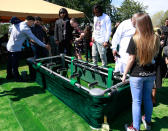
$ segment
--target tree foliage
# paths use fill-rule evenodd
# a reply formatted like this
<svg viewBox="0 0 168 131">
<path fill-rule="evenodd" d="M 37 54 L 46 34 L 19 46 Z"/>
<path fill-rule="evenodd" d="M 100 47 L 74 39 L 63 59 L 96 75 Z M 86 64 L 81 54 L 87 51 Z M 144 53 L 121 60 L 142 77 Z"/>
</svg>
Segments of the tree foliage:
<svg viewBox="0 0 168 131">
<path fill-rule="evenodd" d="M 168 9 L 167 11 L 163 12 L 165 11 L 160 11 L 156 13 L 152 16 L 152 22 L 154 26 L 158 26 L 158 27 L 165 24 L 165 21 L 168 17 Z"/>
<path fill-rule="evenodd" d="M 161 20 L 161 21 L 160 25 L 164 25 L 165 23 L 165 21 L 168 17 L 168 9 L 164 14 Z"/>
<path fill-rule="evenodd" d="M 136 2 L 133 0 L 124 0 L 120 8 L 118 8 L 118 15 L 120 20 L 123 21 L 123 20 L 131 18 L 134 13 L 141 12 L 145 12 L 145 11 L 147 8 L 147 6 L 145 6 L 141 3 L 140 2 Z"/>
<path fill-rule="evenodd" d="M 111 5 L 111 13 L 112 11 L 111 16 L 111 20 L 114 25 L 115 25 L 115 23 L 121 20 L 117 9 L 114 5 Z"/>
<path fill-rule="evenodd" d="M 111 16 L 112 12 L 111 7 L 111 0 L 50 0 L 48 1 L 65 7 L 81 11 L 85 13 L 86 17 L 85 19 L 84 17 L 84 22 L 87 23 L 93 20 L 93 16 L 92 9 L 94 5 L 98 3 L 99 4 L 103 7 L 104 11 L 105 12 L 109 15 Z M 88 16 L 89 20 L 87 18 Z"/>
<path fill-rule="evenodd" d="M 8 33 L 9 25 L 11 24 L 6 24 L 0 23 L 0 36 L 1 38 L 4 34 Z"/>
<path fill-rule="evenodd" d="M 47 0 L 50 2 L 66 7 L 77 10 L 84 12 L 86 16 L 84 19 L 81 20 L 86 23 L 93 21 L 93 16 L 92 9 L 94 5 L 98 3 L 99 4 L 103 7 L 105 13 L 109 15 L 111 19 L 112 23 L 116 23 L 118 21 L 122 21 L 126 19 L 131 18 L 132 14 L 136 13 L 137 12 L 145 12 L 146 6 L 143 6 L 143 4 L 138 2 L 136 2 L 133 0 L 125 0 L 122 4 L 120 8 L 116 8 L 113 4 L 112 6 L 112 0 Z M 87 17 L 88 17 L 90 21 L 88 21 Z"/>
<path fill-rule="evenodd" d="M 164 11 L 160 11 L 156 13 L 150 18 L 152 18 L 152 22 L 154 27 L 156 26 L 160 26 L 162 20 L 164 15 Z"/>
</svg>

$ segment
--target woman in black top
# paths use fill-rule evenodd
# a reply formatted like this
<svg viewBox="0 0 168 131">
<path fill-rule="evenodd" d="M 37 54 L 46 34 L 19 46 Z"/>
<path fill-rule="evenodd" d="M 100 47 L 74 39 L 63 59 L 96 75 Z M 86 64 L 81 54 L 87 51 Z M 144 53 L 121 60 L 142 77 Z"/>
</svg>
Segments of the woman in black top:
<svg viewBox="0 0 168 131">
<path fill-rule="evenodd" d="M 125 70 L 123 76 L 122 81 L 124 82 L 126 78 L 126 75 L 130 69 L 130 84 L 132 97 L 133 101 L 132 106 L 133 124 L 131 126 L 125 125 L 125 127 L 127 131 L 140 131 L 141 112 L 141 108 L 142 98 L 144 102 L 144 108 L 145 114 L 146 115 L 142 116 L 142 121 L 147 131 L 151 129 L 151 118 L 153 107 L 151 95 L 152 90 L 154 83 L 156 71 L 155 64 L 156 63 L 155 58 L 157 55 L 159 51 L 160 42 L 158 37 L 154 34 L 152 23 L 150 17 L 146 14 L 142 14 L 141 16 L 137 18 L 136 23 L 136 31 L 134 35 L 131 39 L 128 47 L 127 52 L 129 55 L 129 59 Z"/>
</svg>

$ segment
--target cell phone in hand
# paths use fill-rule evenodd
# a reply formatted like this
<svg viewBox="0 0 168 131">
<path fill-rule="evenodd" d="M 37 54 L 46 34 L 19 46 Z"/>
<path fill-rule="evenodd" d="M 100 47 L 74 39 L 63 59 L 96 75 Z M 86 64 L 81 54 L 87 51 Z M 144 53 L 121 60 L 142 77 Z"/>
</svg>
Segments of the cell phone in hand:
<svg viewBox="0 0 168 131">
<path fill-rule="evenodd" d="M 116 57 L 120 58 L 120 56 L 117 51 L 116 56 Z"/>
</svg>

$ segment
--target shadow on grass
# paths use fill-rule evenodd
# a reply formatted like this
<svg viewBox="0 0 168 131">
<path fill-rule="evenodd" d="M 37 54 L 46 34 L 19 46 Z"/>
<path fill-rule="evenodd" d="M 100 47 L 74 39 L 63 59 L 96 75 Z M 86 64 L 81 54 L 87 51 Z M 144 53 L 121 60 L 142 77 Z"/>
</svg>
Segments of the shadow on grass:
<svg viewBox="0 0 168 131">
<path fill-rule="evenodd" d="M 156 131 L 160 131 L 164 129 L 164 130 L 168 130 L 168 123 L 167 125 L 168 120 L 168 116 L 166 116 L 162 118 L 155 117 L 157 118 L 152 118 L 156 121 L 154 122 L 152 122 L 152 130 Z"/>
<path fill-rule="evenodd" d="M 0 78 L 0 85 L 2 85 L 9 82 L 15 82 L 15 80 L 14 79 L 8 80 L 5 78 Z M 23 78 L 26 80 L 21 82 L 21 83 L 25 83 L 23 82 L 30 83 L 34 83 L 35 81 L 36 80 L 32 79 L 28 76 L 27 78 Z"/>
<path fill-rule="evenodd" d="M 35 94 L 41 94 L 45 93 L 45 90 L 41 88 L 38 86 L 28 86 L 30 87 L 23 88 L 19 87 L 21 88 L 13 88 L 12 90 L 8 91 L 6 91 L 0 92 L 0 97 L 7 96 L 7 95 L 11 96 L 15 96 L 10 98 L 12 101 L 18 101 L 22 99 L 22 98 L 26 98 L 34 95 Z"/>
<path fill-rule="evenodd" d="M 7 57 L 6 60 L 4 62 L 0 62 L 0 70 L 6 70 L 7 68 Z M 19 67 L 24 66 L 28 65 L 27 64 L 27 61 L 26 60 L 27 58 L 21 58 L 19 62 Z"/>
<path fill-rule="evenodd" d="M 0 78 L 0 85 L 1 85 L 8 82 L 5 78 Z"/>
<path fill-rule="evenodd" d="M 109 123 L 110 127 L 110 131 L 117 130 L 124 131 L 125 129 L 124 130 L 124 125 L 126 124 L 130 125 L 132 121 L 132 113 L 130 108 L 120 114 L 118 117 L 116 117 L 114 121 L 110 122 Z M 152 123 L 152 131 L 160 131 L 164 129 L 165 131 L 168 130 L 168 123 L 167 125 L 168 120 L 168 116 L 164 116 L 163 118 L 157 118 L 159 117 L 151 118 L 155 121 L 153 122 Z M 147 131 L 145 130 L 140 130 L 143 131 Z"/>
<path fill-rule="evenodd" d="M 127 109 L 124 109 L 126 110 L 119 115 L 119 116 L 114 119 L 114 121 L 109 122 L 110 128 L 112 130 L 117 130 L 124 131 L 124 124 L 131 124 L 132 120 L 132 116 L 131 107 Z M 168 123 L 167 125 L 168 120 L 168 116 L 165 116 L 162 118 L 157 117 L 151 118 L 155 121 L 153 122 L 152 123 L 152 130 L 155 131 L 159 131 L 165 129 L 163 130 L 168 130 Z M 168 105 L 168 87 L 163 87 L 159 89 L 157 89 L 157 105 L 161 104 L 166 105 Z M 143 110 L 143 104 L 142 107 L 142 115 L 144 111 Z"/>
<path fill-rule="evenodd" d="M 163 87 L 159 89 L 157 89 L 156 99 L 157 97 L 157 105 L 159 103 L 163 104 L 168 105 L 168 87 Z"/>
<path fill-rule="evenodd" d="M 0 85 L 2 85 L 9 82 L 14 82 L 14 79 L 8 80 L 5 78 L 0 78 Z"/>
<path fill-rule="evenodd" d="M 129 107 L 122 109 L 124 110 L 120 113 L 119 114 L 118 116 L 114 117 L 115 118 L 111 121 L 109 121 L 110 129 L 110 131 L 117 130 L 124 131 L 125 130 L 124 127 L 125 124 L 131 124 L 132 120 L 132 110 L 131 106 L 132 108 L 131 104 Z"/>
</svg>

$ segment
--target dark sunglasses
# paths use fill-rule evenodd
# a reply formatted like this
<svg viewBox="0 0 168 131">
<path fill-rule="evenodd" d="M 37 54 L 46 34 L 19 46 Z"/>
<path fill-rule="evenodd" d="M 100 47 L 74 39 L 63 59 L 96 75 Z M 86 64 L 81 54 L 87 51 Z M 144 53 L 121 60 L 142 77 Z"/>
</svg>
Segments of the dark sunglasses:
<svg viewBox="0 0 168 131">
<path fill-rule="evenodd" d="M 67 14 L 64 12 L 60 12 L 60 14 Z"/>
</svg>

